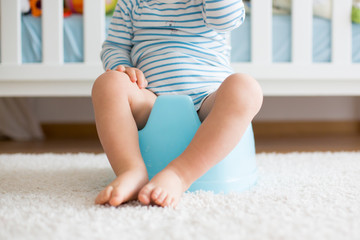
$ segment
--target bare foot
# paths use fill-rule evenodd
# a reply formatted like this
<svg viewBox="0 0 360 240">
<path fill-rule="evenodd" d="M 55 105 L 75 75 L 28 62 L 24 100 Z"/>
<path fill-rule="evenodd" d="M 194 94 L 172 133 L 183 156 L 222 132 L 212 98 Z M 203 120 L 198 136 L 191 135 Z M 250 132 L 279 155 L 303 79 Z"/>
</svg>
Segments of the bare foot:
<svg viewBox="0 0 360 240">
<path fill-rule="evenodd" d="M 172 169 L 167 167 L 152 178 L 150 182 L 143 187 L 139 193 L 138 198 L 141 203 L 147 205 L 151 203 L 164 207 L 168 206 L 171 207 L 176 207 L 180 199 L 183 192 L 187 190 L 188 186 L 184 183 L 181 177 Z"/>
<path fill-rule="evenodd" d="M 146 170 L 136 168 L 136 169 L 127 170 L 121 174 L 112 182 L 104 189 L 99 193 L 95 200 L 95 204 L 104 204 L 108 203 L 112 206 L 117 206 L 128 201 L 137 199 L 137 196 L 140 190 L 148 181 L 148 176 Z"/>
</svg>

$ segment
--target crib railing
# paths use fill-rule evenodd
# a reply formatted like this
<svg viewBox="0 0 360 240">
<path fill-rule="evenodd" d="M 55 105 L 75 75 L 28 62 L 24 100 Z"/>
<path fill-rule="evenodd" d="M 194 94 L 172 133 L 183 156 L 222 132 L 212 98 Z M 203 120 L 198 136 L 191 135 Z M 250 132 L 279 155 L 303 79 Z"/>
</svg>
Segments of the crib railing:
<svg viewBox="0 0 360 240">
<path fill-rule="evenodd" d="M 1 53 L 0 76 L 0 96 L 89 96 L 91 88 L 92 82 L 103 72 L 99 56 L 101 46 L 105 36 L 105 8 L 103 0 L 84 0 L 84 62 L 80 63 L 64 63 L 63 26 L 63 0 L 42 0 L 42 63 L 22 64 L 21 43 L 21 21 L 20 0 L 1 0 Z"/>
<path fill-rule="evenodd" d="M 312 0 L 292 0 L 292 61 L 288 63 L 272 63 L 272 0 L 252 0 L 251 24 L 251 63 L 231 63 L 236 72 L 246 72 L 258 79 L 263 88 L 265 95 L 286 96 L 303 95 L 360 95 L 360 64 L 352 63 L 352 44 L 350 15 L 352 0 L 333 0 L 332 37 L 332 63 L 312 63 Z M 105 13 L 103 0 L 84 0 L 84 63 L 64 63 L 63 48 L 63 0 L 42 0 L 42 63 L 36 63 L 22 64 L 21 47 L 21 23 L 20 0 L 0 0 L 1 14 L 1 46 L 0 81 L 0 96 L 90 96 L 91 86 L 96 77 L 103 72 L 100 61 L 99 54 L 105 34 Z"/>
<path fill-rule="evenodd" d="M 352 36 L 351 13 L 352 0 L 333 0 L 332 25 L 332 61 L 329 63 L 312 63 L 313 15 L 312 0 L 292 0 L 292 61 L 288 63 L 272 63 L 272 1 L 256 0 L 251 0 L 251 43 L 252 61 L 249 63 L 233 63 L 234 71 L 243 72 L 247 72 L 259 80 L 263 88 L 265 95 L 272 96 L 291 96 L 348 95 L 360 95 L 360 64 L 352 63 Z"/>
<path fill-rule="evenodd" d="M 63 0 L 42 0 L 42 20 L 43 64 L 47 65 L 60 65 L 64 64 L 63 47 Z M 1 14 L 2 18 L 1 31 L 1 50 L 2 48 L 1 60 L 2 64 L 21 64 L 21 27 L 20 0 L 1 0 Z M 100 64 L 99 53 L 104 37 L 105 25 L 104 0 L 84 0 L 84 62 Z"/>
<path fill-rule="evenodd" d="M 292 0 L 292 63 L 297 64 L 312 64 L 312 21 L 313 17 L 312 0 Z M 252 20 L 254 24 L 252 26 L 252 54 L 253 63 L 271 63 L 272 23 L 271 25 L 272 13 L 272 8 L 271 1 L 267 1 L 265 6 L 263 0 L 252 0 Z M 351 64 L 351 23 L 350 19 L 351 13 L 352 0 L 333 0 L 333 7 L 332 30 L 332 62 L 338 64 Z M 260 25 L 264 25 L 264 27 L 257 27 Z"/>
</svg>

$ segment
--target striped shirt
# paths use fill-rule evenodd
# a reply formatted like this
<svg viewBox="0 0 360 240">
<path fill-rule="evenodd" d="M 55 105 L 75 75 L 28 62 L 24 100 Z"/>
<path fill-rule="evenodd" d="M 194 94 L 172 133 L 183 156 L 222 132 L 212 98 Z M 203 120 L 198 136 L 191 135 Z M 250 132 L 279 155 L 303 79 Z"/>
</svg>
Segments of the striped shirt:
<svg viewBox="0 0 360 240">
<path fill-rule="evenodd" d="M 182 94 L 192 97 L 197 111 L 203 98 L 218 88 L 223 80 L 233 72 L 230 66 L 230 47 L 228 43 L 229 32 L 239 26 L 244 21 L 245 12 L 242 0 L 119 0 L 110 24 L 107 37 L 103 45 L 101 56 L 105 69 L 115 69 L 118 65 L 140 68 L 148 82 L 148 89 L 158 95 L 167 94 Z"/>
</svg>

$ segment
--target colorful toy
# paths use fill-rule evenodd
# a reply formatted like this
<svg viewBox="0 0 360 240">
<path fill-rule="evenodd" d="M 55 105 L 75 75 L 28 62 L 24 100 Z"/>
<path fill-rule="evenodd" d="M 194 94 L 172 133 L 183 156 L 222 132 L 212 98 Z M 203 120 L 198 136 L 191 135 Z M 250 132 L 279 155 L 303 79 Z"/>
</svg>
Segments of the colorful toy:
<svg viewBox="0 0 360 240">
<path fill-rule="evenodd" d="M 65 6 L 69 8 L 73 13 L 78 13 L 82 14 L 83 12 L 83 0 L 65 0 Z M 113 13 L 115 9 L 117 2 L 117 0 L 104 0 L 105 2 L 105 6 L 106 14 L 109 15 Z"/>
<path fill-rule="evenodd" d="M 38 17 L 41 16 L 41 0 L 30 0 L 30 6 L 31 12 L 34 17 Z"/>
<path fill-rule="evenodd" d="M 29 0 L 29 4 L 30 4 L 28 13 L 29 12 L 31 12 L 31 13 L 34 17 L 38 17 L 41 16 L 42 12 L 41 7 L 41 0 Z M 63 10 L 64 17 L 69 17 L 72 13 L 69 9 L 64 6 L 64 12 Z M 25 7 L 25 4 L 24 5 Z"/>
<path fill-rule="evenodd" d="M 355 23 L 360 23 L 360 0 L 354 0 L 352 10 L 352 21 Z"/>
<path fill-rule="evenodd" d="M 72 11 L 70 12 L 77 13 L 83 13 L 83 0 L 65 0 L 65 6 L 66 6 Z"/>
<path fill-rule="evenodd" d="M 83 0 L 64 0 L 64 17 L 68 17 L 69 16 L 73 13 L 77 13 L 82 14 L 83 12 Z M 30 10 L 31 14 L 35 17 L 37 17 L 41 16 L 42 11 L 41 10 L 41 0 L 23 0 L 22 7 L 22 11 L 23 13 L 30 12 L 25 10 Z M 117 0 L 104 0 L 105 4 L 105 10 L 107 15 L 112 15 L 115 9 L 117 2 Z M 27 5 L 31 5 L 28 8 Z"/>
<path fill-rule="evenodd" d="M 108 15 L 112 15 L 115 9 L 117 2 L 117 0 L 105 0 L 105 4 L 106 14 Z"/>
</svg>

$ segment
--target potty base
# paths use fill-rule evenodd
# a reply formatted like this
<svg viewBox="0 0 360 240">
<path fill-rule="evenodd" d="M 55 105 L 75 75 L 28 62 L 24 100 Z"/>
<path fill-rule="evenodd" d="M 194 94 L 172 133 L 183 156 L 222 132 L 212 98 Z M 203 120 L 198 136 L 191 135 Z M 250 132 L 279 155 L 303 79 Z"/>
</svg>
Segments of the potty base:
<svg viewBox="0 0 360 240">
<path fill-rule="evenodd" d="M 177 95 L 166 95 L 157 97 L 157 98 L 145 127 L 139 131 L 139 141 L 141 153 L 145 163 L 150 179 L 167 166 L 170 162 L 181 154 L 186 148 L 191 141 L 201 123 L 196 112 L 191 98 L 187 96 Z M 258 177 L 255 155 L 255 149 L 254 138 L 251 123 L 237 146 L 225 158 L 192 184 L 188 191 L 196 191 L 198 190 L 211 191 L 218 193 L 240 192 L 248 189 L 255 185 Z"/>
</svg>

